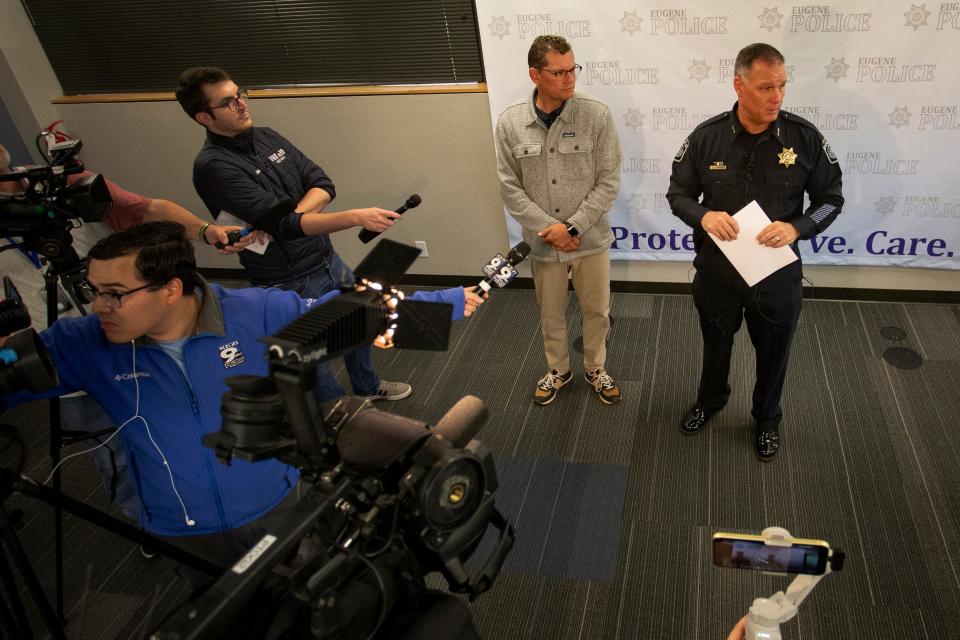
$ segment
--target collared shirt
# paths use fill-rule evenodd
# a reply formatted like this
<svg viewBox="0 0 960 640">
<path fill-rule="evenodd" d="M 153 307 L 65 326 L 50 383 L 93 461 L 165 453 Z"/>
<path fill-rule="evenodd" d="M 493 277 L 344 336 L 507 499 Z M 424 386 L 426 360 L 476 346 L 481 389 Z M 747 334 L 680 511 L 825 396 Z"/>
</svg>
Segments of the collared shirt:
<svg viewBox="0 0 960 640">
<path fill-rule="evenodd" d="M 699 248 L 706 236 L 700 225 L 703 215 L 708 211 L 725 211 L 732 215 L 755 199 L 772 221 L 788 221 L 797 228 L 801 239 L 807 239 L 825 230 L 840 212 L 843 204 L 841 170 L 837 158 L 822 135 L 813 124 L 798 116 L 782 111 L 768 129 L 756 136 L 751 136 L 739 121 L 736 103 L 732 109 L 699 125 L 683 143 L 675 157 L 667 198 L 674 214 L 694 229 L 695 244 Z M 809 195 L 811 205 L 804 211 L 804 192 Z"/>
<path fill-rule="evenodd" d="M 568 261 L 609 250 L 613 238 L 607 214 L 614 204 L 620 185 L 621 148 L 613 119 L 606 104 L 588 95 L 577 93 L 565 103 L 554 125 L 548 129 L 537 115 L 532 91 L 526 99 L 509 106 L 499 117 L 495 134 L 502 201 L 507 210 L 523 228 L 523 238 L 531 246 L 530 259 L 544 261 Z M 580 250 L 572 252 L 560 252 L 542 240 L 536 233 L 557 222 L 573 224 L 580 232 Z"/>
</svg>

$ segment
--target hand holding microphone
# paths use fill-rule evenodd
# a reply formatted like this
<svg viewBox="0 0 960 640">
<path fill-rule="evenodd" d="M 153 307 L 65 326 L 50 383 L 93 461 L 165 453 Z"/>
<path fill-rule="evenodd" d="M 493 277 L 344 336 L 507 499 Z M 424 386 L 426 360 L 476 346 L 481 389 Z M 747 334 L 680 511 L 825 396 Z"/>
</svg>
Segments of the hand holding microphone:
<svg viewBox="0 0 960 640">
<path fill-rule="evenodd" d="M 395 210 L 396 214 L 401 215 L 408 210 L 416 207 L 420 205 L 422 201 L 420 196 L 418 194 L 414 194 L 409 196 L 404 205 Z M 372 231 L 368 229 L 364 229 L 359 232 L 358 237 L 364 244 L 368 243 L 382 232 L 377 231 Z"/>
<path fill-rule="evenodd" d="M 486 276 L 473 290 L 473 293 L 479 294 L 488 292 L 492 287 L 503 288 L 518 275 L 515 266 L 523 261 L 530 252 L 530 246 L 525 242 L 521 241 L 510 250 L 506 258 L 499 254 L 495 256 L 481 269 Z"/>
<path fill-rule="evenodd" d="M 227 244 L 217 241 L 214 246 L 218 249 L 223 249 L 227 246 L 232 245 L 241 239 L 247 236 L 254 231 L 262 230 L 272 233 L 282 219 L 288 215 L 295 212 L 296 204 L 291 200 L 287 199 L 281 201 L 259 216 L 249 225 L 238 230 L 234 230 L 227 233 L 228 240 Z"/>
</svg>

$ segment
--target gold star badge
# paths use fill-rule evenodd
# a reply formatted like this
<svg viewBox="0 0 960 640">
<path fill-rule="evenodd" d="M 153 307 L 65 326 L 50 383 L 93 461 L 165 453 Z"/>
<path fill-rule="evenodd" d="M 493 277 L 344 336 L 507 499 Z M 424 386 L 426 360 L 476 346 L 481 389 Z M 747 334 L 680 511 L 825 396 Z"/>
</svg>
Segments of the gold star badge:
<svg viewBox="0 0 960 640">
<path fill-rule="evenodd" d="M 782 152 L 778 154 L 779 160 L 779 164 L 789 167 L 795 164 L 798 155 L 793 148 L 788 148 L 784 147 Z"/>
</svg>

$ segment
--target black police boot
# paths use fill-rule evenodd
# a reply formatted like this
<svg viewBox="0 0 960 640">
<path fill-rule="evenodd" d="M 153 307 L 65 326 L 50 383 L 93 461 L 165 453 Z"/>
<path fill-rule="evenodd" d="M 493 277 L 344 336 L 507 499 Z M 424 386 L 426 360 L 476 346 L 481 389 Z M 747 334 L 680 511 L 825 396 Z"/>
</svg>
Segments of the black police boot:
<svg viewBox="0 0 960 640">
<path fill-rule="evenodd" d="M 758 430 L 756 434 L 755 444 L 757 456 L 763 461 L 767 461 L 771 460 L 778 454 L 780 447 L 780 436 L 778 430 Z"/>
<path fill-rule="evenodd" d="M 705 426 L 707 422 L 714 412 L 703 409 L 698 405 L 694 405 L 684 416 L 679 426 L 684 433 L 691 434 L 698 432 Z"/>
</svg>

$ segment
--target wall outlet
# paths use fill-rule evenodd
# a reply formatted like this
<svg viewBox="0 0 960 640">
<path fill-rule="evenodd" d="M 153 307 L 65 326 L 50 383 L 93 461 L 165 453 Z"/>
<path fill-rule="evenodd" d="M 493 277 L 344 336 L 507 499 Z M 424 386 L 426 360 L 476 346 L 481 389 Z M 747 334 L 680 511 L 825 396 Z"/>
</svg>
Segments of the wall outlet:
<svg viewBox="0 0 960 640">
<path fill-rule="evenodd" d="M 425 241 L 421 241 L 417 240 L 419 241 L 415 241 L 415 245 L 420 251 L 419 258 L 427 258 L 428 254 L 427 247 Z"/>
</svg>

